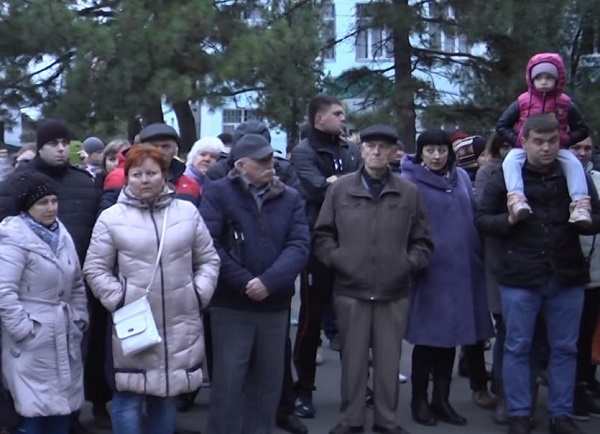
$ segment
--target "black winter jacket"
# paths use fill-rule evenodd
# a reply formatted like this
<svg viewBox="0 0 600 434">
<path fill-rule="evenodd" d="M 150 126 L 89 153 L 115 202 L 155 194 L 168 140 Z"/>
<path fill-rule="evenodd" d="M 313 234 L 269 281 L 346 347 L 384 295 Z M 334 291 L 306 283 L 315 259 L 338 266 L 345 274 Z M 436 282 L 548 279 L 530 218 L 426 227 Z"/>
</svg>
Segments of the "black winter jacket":
<svg viewBox="0 0 600 434">
<path fill-rule="evenodd" d="M 57 191 L 59 200 L 58 217 L 64 225 L 73 239 L 80 261 L 83 264 L 89 244 L 99 205 L 100 193 L 92 176 L 86 171 L 68 164 L 60 167 L 48 166 L 38 155 L 32 161 L 21 166 L 7 179 L 0 184 L 0 221 L 9 216 L 17 215 L 16 202 L 11 190 L 11 186 L 17 176 L 28 171 L 33 171 L 41 173 L 51 178 Z"/>
<path fill-rule="evenodd" d="M 580 246 L 579 235 L 590 235 L 600 232 L 600 204 L 597 193 L 591 179 L 587 179 L 592 205 L 592 227 L 583 231 L 572 224 L 568 223 L 570 198 L 565 177 L 556 161 L 549 172 L 543 173 L 536 171 L 527 164 L 522 168 L 526 196 L 533 212 L 527 220 L 519 222 L 511 226 L 508 222 L 507 192 L 501 167 L 493 171 L 484 191 L 481 193 L 475 223 L 480 232 L 484 235 L 501 238 L 501 246 L 499 260 L 495 272 L 501 285 L 513 287 L 534 289 L 546 283 L 549 278 L 556 278 L 561 286 L 582 286 L 589 281 L 588 267 Z"/>
<path fill-rule="evenodd" d="M 340 176 L 356 171 L 362 163 L 361 153 L 357 145 L 342 139 L 338 136 L 334 136 L 312 128 L 307 138 L 301 141 L 292 151 L 291 160 L 300 181 L 305 197 L 309 223 L 312 229 L 315 224 L 329 184 L 326 179 L 334 175 Z"/>
</svg>

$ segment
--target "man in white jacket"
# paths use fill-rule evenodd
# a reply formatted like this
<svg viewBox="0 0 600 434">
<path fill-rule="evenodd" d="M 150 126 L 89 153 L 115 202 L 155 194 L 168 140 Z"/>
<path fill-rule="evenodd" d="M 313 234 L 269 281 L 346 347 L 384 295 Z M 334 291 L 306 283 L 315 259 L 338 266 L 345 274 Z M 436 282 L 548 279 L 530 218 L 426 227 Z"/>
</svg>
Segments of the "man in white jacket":
<svg viewBox="0 0 600 434">
<path fill-rule="evenodd" d="M 583 311 L 582 313 L 578 346 L 577 372 L 573 411 L 572 417 L 578 420 L 585 421 L 593 417 L 600 417 L 600 407 L 589 396 L 600 398 L 600 386 L 595 378 L 595 366 L 591 364 L 591 353 L 592 341 L 600 308 L 600 236 L 580 236 L 582 250 L 589 264 L 590 282 L 586 287 Z M 595 185 L 596 190 L 600 191 L 600 172 L 593 169 L 592 157 L 594 148 L 590 137 L 570 147 L 570 149 L 581 162 Z"/>
</svg>

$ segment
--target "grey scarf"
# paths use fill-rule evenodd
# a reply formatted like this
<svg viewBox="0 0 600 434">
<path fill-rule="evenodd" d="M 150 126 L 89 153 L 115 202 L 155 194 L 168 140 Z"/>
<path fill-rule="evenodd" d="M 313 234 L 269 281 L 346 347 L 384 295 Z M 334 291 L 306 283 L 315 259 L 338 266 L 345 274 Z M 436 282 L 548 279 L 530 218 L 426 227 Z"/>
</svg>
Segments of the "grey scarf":
<svg viewBox="0 0 600 434">
<path fill-rule="evenodd" d="M 21 217 L 32 231 L 41 239 L 48 244 L 53 252 L 56 253 L 58 248 L 59 240 L 59 225 L 57 220 L 49 227 L 44 226 L 36 221 L 26 212 L 22 212 L 20 215 Z"/>
</svg>

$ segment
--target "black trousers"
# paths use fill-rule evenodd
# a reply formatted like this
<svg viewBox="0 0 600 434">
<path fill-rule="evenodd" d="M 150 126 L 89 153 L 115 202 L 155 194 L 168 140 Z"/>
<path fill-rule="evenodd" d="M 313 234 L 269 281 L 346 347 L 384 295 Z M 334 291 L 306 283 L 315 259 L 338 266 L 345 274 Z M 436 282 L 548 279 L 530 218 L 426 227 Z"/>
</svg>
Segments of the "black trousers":
<svg viewBox="0 0 600 434">
<path fill-rule="evenodd" d="M 585 291 L 585 295 L 580 327 L 580 331 L 578 341 L 578 347 L 577 368 L 576 373 L 577 383 L 588 382 L 592 382 L 595 377 L 595 366 L 591 364 L 592 348 L 592 341 L 600 309 L 600 288 L 590 288 Z"/>
<path fill-rule="evenodd" d="M 294 363 L 298 378 L 296 385 L 298 393 L 314 391 L 316 367 L 315 361 L 317 350 L 320 344 L 321 327 L 323 316 L 332 298 L 333 272 L 311 255 L 306 271 L 302 273 L 300 286 L 301 304 L 299 315 L 299 321 L 293 355 Z"/>
<path fill-rule="evenodd" d="M 484 347 L 485 343 L 483 340 L 471 345 L 464 346 L 464 355 L 469 375 L 470 387 L 472 391 L 477 391 L 486 390 L 488 381 L 485 363 Z"/>
<path fill-rule="evenodd" d="M 89 295 L 90 323 L 88 331 L 89 335 L 87 345 L 87 349 L 84 368 L 84 391 L 86 400 L 95 404 L 105 404 L 112 399 L 112 392 L 106 379 L 105 364 L 107 345 L 106 333 L 109 315 L 107 311 L 95 297 Z"/>
<path fill-rule="evenodd" d="M 428 393 L 428 386 L 431 374 L 435 382 L 440 380 L 449 382 L 451 378 L 456 354 L 456 348 L 446 348 L 414 345 L 412 355 L 412 370 L 411 374 L 412 392 L 413 396 L 418 396 L 425 397 Z"/>
</svg>

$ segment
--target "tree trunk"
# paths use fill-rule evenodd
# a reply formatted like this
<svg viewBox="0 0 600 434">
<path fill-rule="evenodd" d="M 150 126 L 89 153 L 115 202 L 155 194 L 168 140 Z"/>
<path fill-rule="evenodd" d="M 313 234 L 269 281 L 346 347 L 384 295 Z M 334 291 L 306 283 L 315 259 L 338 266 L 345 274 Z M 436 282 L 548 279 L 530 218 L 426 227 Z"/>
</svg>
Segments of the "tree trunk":
<svg viewBox="0 0 600 434">
<path fill-rule="evenodd" d="M 127 130 L 127 137 L 130 142 L 133 143 L 135 142 L 135 138 L 139 133 L 141 131 L 141 127 L 139 118 L 137 116 L 133 116 L 128 119 Z"/>
<path fill-rule="evenodd" d="M 185 154 L 189 151 L 198 137 L 196 127 L 196 122 L 191 109 L 190 105 L 188 101 L 180 101 L 173 103 L 173 108 L 177 118 L 180 132 L 180 142 L 179 147 L 180 153 Z"/>
<path fill-rule="evenodd" d="M 412 47 L 410 43 L 410 27 L 405 17 L 404 19 L 396 19 L 392 28 L 394 60 L 395 64 L 394 69 L 395 80 L 392 98 L 392 110 L 397 120 L 400 137 L 405 146 L 407 152 L 414 152 L 415 148 L 416 122 L 416 114 L 414 98 L 414 83 L 412 77 Z M 400 11 L 405 11 L 407 17 L 410 12 L 409 0 L 393 0 L 393 6 L 396 14 L 400 14 Z"/>
<path fill-rule="evenodd" d="M 162 109 L 162 102 L 158 99 L 146 106 L 142 114 L 142 122 L 144 126 L 154 123 L 164 123 L 164 117 Z"/>
</svg>

